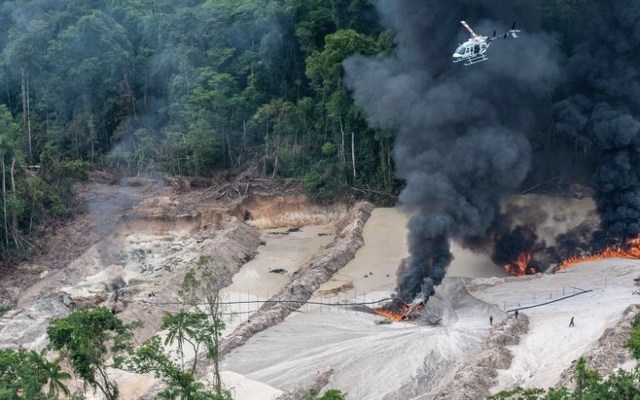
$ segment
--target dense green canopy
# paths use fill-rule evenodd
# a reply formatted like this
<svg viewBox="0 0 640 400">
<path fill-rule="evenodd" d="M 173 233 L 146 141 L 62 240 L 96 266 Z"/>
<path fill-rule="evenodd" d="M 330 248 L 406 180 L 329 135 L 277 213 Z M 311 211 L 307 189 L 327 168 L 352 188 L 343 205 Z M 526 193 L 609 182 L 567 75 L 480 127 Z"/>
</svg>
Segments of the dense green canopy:
<svg viewBox="0 0 640 400">
<path fill-rule="evenodd" d="M 395 33 L 384 29 L 372 0 L 5 0 L 0 6 L 0 159 L 3 186 L 0 215 L 0 243 L 3 249 L 11 248 L 23 254 L 28 247 L 25 237 L 51 219 L 70 212 L 71 179 L 82 177 L 85 165 L 113 167 L 136 174 L 154 172 L 206 177 L 252 165 L 266 177 L 301 180 L 315 199 L 326 200 L 340 196 L 354 196 L 392 203 L 401 185 L 394 177 L 392 156 L 393 132 L 370 129 L 343 82 L 343 59 L 353 54 L 392 54 Z M 590 0 L 526 0 L 542 11 L 543 24 L 563 35 L 564 44 L 579 39 L 580 14 Z M 28 173 L 27 166 L 40 166 Z"/>
</svg>

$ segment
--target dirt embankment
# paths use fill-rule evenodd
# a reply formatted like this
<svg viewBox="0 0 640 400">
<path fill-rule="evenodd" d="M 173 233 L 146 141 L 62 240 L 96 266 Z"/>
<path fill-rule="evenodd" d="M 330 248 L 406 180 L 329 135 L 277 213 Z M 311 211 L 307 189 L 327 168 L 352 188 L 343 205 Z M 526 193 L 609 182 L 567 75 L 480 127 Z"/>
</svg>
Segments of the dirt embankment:
<svg viewBox="0 0 640 400">
<path fill-rule="evenodd" d="M 144 327 L 136 332 L 136 339 L 141 342 L 152 336 L 160 329 L 163 311 L 176 312 L 180 306 L 172 303 L 179 303 L 178 294 L 186 273 L 199 262 L 200 257 L 205 256 L 210 260 L 210 270 L 222 287 L 229 285 L 233 276 L 241 266 L 254 256 L 260 243 L 260 232 L 231 216 L 223 214 L 219 216 L 216 226 L 198 232 L 183 242 L 175 241 L 164 244 L 170 249 L 176 249 L 175 253 L 158 263 L 153 259 L 146 263 L 148 271 L 160 271 L 159 278 L 132 280 L 121 291 L 119 303 L 125 306 L 119 316 L 126 321 L 140 320 L 144 322 Z M 156 241 L 149 241 L 147 247 L 157 246 Z M 128 252 L 135 256 L 141 252 L 134 249 Z"/>
<path fill-rule="evenodd" d="M 437 396 L 436 400 L 473 400 L 486 397 L 490 394 L 489 389 L 497 384 L 498 369 L 508 369 L 511 365 L 513 355 L 507 346 L 518 344 L 521 336 L 529 331 L 529 318 L 521 312 L 518 318 L 511 316 L 505 319 L 491 331 L 483 347 L 478 354 L 456 372 L 451 385 Z"/>
<path fill-rule="evenodd" d="M 12 311 L 0 319 L 0 343 L 29 346 L 40 346 L 46 327 L 51 319 L 66 314 L 77 305 L 113 307 L 123 320 L 142 320 L 145 328 L 137 332 L 137 339 L 141 341 L 151 336 L 159 329 L 162 311 L 175 311 L 179 300 L 177 294 L 186 272 L 198 263 L 202 256 L 208 256 L 222 285 L 227 285 L 241 266 L 254 256 L 261 242 L 259 231 L 234 217 L 230 209 L 222 205 L 199 200 L 206 192 L 176 194 L 170 187 L 159 187 L 157 181 L 145 180 L 134 186 L 91 184 L 82 195 L 85 200 L 85 212 L 59 229 L 51 238 L 51 243 L 63 243 L 27 265 L 23 265 L 0 286 L 7 293 L 14 290 Z M 64 234 L 73 233 L 65 243 Z"/>
<path fill-rule="evenodd" d="M 626 346 L 626 343 L 629 339 L 633 325 L 634 318 L 640 311 L 640 304 L 632 304 L 626 308 L 620 320 L 611 328 L 607 328 L 593 347 L 582 356 L 585 360 L 587 367 L 598 371 L 602 376 L 606 376 L 612 373 L 619 368 L 625 363 L 633 359 L 631 352 Z M 571 389 L 575 388 L 575 377 L 577 360 L 574 360 L 569 368 L 562 372 L 560 380 L 556 386 L 557 387 L 565 386 Z"/>
<path fill-rule="evenodd" d="M 338 225 L 339 232 L 334 240 L 323 252 L 303 266 L 294 274 L 289 282 L 279 293 L 274 296 L 246 321 L 238 326 L 234 332 L 222 341 L 220 348 L 220 354 L 224 356 L 237 347 L 243 344 L 254 334 L 277 324 L 293 311 L 302 306 L 321 285 L 325 282 L 339 269 L 352 259 L 357 251 L 363 244 L 362 231 L 373 209 L 373 204 L 362 202 L 356 204 Z"/>
<path fill-rule="evenodd" d="M 131 178 L 117 179 L 111 175 L 94 177 L 91 181 L 78 186 L 78 211 L 74 218 L 50 227 L 50 232 L 41 254 L 3 274 L 0 283 L 0 304 L 10 304 L 13 310 L 0 320 L 0 338 L 14 338 L 13 345 L 27 345 L 40 337 L 50 318 L 66 314 L 75 305 L 116 307 L 124 319 L 140 319 L 146 323 L 139 339 L 148 338 L 158 327 L 158 315 L 177 306 L 169 304 L 178 301 L 176 293 L 187 269 L 196 264 L 201 256 L 209 256 L 220 270 L 218 276 L 226 285 L 242 265 L 254 255 L 261 243 L 258 225 L 266 223 L 296 224 L 328 217 L 328 213 L 341 213 L 341 209 L 315 207 L 296 191 L 285 188 L 280 191 L 271 183 L 266 193 L 255 192 L 267 183 L 245 182 L 242 191 L 235 190 L 239 184 L 210 182 L 210 186 L 184 188 L 169 179 Z M 24 334 L 23 325 L 34 331 L 31 336 Z M 286 215 L 285 220 L 274 221 L 275 217 Z"/>
</svg>

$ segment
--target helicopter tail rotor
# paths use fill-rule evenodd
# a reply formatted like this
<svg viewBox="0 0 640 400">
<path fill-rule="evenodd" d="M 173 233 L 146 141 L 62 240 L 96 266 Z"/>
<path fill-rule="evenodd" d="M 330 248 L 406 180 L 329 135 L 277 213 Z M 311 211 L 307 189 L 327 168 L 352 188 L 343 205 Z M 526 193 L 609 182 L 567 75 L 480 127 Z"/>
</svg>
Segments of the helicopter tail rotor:
<svg viewBox="0 0 640 400">
<path fill-rule="evenodd" d="M 514 21 L 510 30 L 506 33 L 505 34 L 505 39 L 508 32 L 513 38 L 517 38 L 518 37 L 517 33 L 520 33 L 520 30 L 516 30 L 515 28 L 516 26 L 516 22 Z"/>
</svg>

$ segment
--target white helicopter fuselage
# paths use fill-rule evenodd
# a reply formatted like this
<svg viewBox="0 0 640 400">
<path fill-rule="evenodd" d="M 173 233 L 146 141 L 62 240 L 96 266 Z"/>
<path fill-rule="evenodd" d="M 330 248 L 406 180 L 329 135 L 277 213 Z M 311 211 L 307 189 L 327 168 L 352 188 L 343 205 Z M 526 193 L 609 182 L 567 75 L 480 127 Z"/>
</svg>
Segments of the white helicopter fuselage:
<svg viewBox="0 0 640 400">
<path fill-rule="evenodd" d="M 492 41 L 496 40 L 500 38 L 495 30 L 491 38 L 476 34 L 465 20 L 459 21 L 472 36 L 467 41 L 460 45 L 452 55 L 454 64 L 455 63 L 463 61 L 465 66 L 485 61 L 489 58 L 485 54 Z M 514 22 L 510 30 L 500 35 L 505 39 L 509 36 L 517 38 L 520 31 L 515 29 L 516 22 Z"/>
<path fill-rule="evenodd" d="M 485 54 L 490 44 L 487 40 L 487 36 L 478 36 L 480 37 L 471 38 L 460 45 L 452 55 L 454 63 L 464 61 L 467 65 L 486 60 L 487 58 Z"/>
</svg>

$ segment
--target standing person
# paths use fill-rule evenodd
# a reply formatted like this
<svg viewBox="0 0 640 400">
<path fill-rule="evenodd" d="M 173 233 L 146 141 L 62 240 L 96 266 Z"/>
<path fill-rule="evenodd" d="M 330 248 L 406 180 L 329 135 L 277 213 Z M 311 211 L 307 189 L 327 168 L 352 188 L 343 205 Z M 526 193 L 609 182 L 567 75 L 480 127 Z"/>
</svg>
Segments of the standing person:
<svg viewBox="0 0 640 400">
<path fill-rule="evenodd" d="M 490 323 L 491 327 L 492 326 L 493 320 L 493 316 L 491 315 L 489 319 Z"/>
<path fill-rule="evenodd" d="M 573 327 L 575 326 L 574 323 L 574 317 L 571 317 L 571 318 L 570 322 L 569 327 Z"/>
<path fill-rule="evenodd" d="M 516 308 L 515 313 L 515 317 L 517 320 L 519 313 L 517 309 Z"/>
</svg>

